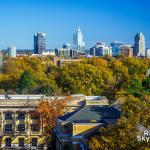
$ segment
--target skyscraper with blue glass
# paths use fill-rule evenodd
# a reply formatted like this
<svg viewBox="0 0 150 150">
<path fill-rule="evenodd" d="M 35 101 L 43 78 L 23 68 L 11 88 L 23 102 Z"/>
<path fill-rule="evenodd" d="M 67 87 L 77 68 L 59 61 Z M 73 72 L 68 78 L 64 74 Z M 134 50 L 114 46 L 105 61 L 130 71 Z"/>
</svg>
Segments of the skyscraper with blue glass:
<svg viewBox="0 0 150 150">
<path fill-rule="evenodd" d="M 45 42 L 46 38 L 46 34 L 42 32 L 37 32 L 39 33 L 35 33 L 34 36 L 34 54 L 42 54 L 42 52 L 46 50 L 46 46 Z"/>
<path fill-rule="evenodd" d="M 114 42 L 110 42 L 112 43 L 110 44 L 112 48 L 112 56 L 117 56 L 121 54 L 121 48 L 123 44 L 122 42 L 116 41 L 112 41 Z"/>
</svg>

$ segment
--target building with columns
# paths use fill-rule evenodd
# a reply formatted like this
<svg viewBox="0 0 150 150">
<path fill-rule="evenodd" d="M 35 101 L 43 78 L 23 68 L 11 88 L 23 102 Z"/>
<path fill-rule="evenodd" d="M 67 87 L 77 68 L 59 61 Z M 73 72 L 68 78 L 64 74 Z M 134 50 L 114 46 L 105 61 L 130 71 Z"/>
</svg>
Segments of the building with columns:
<svg viewBox="0 0 150 150">
<path fill-rule="evenodd" d="M 47 97 L 44 95 L 0 95 L 0 149 L 4 150 L 9 149 L 33 149 L 38 150 L 47 149 L 47 147 L 43 133 L 43 128 L 42 119 L 39 115 L 35 113 L 36 107 L 41 100 L 46 100 L 51 101 L 51 100 L 56 98 L 51 96 Z M 101 105 L 108 105 L 109 102 L 108 102 L 107 98 L 103 97 L 95 96 L 97 97 L 80 95 L 76 94 L 78 95 L 71 95 L 72 99 L 68 104 L 69 109 L 68 110 L 69 112 L 73 112 L 73 111 L 83 107 L 84 106 L 86 101 L 88 101 L 88 104 L 95 103 Z M 56 97 L 60 99 L 66 98 L 62 96 L 59 97 Z M 92 101 L 95 100 L 96 98 L 96 101 Z"/>
<path fill-rule="evenodd" d="M 42 149 L 46 148 L 46 146 L 44 142 L 44 139 L 42 127 L 39 122 L 40 121 L 40 117 L 36 114 L 34 112 L 39 99 L 43 99 L 43 95 L 31 96 L 33 95 L 28 96 L 22 95 L 9 96 L 5 96 L 1 95 L 0 98 L 0 148 L 3 149 Z"/>
</svg>

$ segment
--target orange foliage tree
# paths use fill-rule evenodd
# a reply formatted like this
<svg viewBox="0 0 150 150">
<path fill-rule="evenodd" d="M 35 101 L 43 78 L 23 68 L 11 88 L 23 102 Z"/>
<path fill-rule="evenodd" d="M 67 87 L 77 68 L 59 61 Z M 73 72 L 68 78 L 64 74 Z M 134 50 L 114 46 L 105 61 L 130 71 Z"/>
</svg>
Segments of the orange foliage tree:
<svg viewBox="0 0 150 150">
<path fill-rule="evenodd" d="M 43 133 L 46 138 L 46 140 L 49 144 L 52 140 L 52 136 L 53 130 L 55 128 L 56 124 L 57 117 L 58 117 L 66 113 L 67 111 L 68 113 L 69 107 L 67 107 L 67 105 L 71 100 L 71 96 L 68 96 L 68 97 L 60 99 L 58 98 L 56 98 L 52 100 L 44 100 L 39 103 L 37 108 L 37 112 L 40 116 L 40 122 L 42 127 Z"/>
</svg>

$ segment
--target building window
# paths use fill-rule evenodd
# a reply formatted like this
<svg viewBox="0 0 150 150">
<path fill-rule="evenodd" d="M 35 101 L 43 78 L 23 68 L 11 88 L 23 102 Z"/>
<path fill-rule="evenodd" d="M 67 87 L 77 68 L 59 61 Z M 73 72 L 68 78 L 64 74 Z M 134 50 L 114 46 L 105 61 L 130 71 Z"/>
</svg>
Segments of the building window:
<svg viewBox="0 0 150 150">
<path fill-rule="evenodd" d="M 31 124 L 31 131 L 34 132 L 38 132 L 40 129 L 39 125 L 37 124 Z"/>
<path fill-rule="evenodd" d="M 10 124 L 6 124 L 5 127 L 5 132 L 12 132 L 12 125 Z"/>
<path fill-rule="evenodd" d="M 18 124 L 18 131 L 21 132 L 25 132 L 25 124 Z"/>
<path fill-rule="evenodd" d="M 32 145 L 33 147 L 37 147 L 37 138 L 32 138 Z"/>
<path fill-rule="evenodd" d="M 19 138 L 19 141 L 18 142 L 20 147 L 24 147 L 24 138 Z"/>
<path fill-rule="evenodd" d="M 11 120 L 12 118 L 12 116 L 11 112 L 7 112 L 5 115 L 5 119 L 7 120 Z"/>
<path fill-rule="evenodd" d="M 5 141 L 5 146 L 10 147 L 11 147 L 11 138 L 6 138 Z"/>
<path fill-rule="evenodd" d="M 18 119 L 20 120 L 24 120 L 25 118 L 25 112 L 19 112 L 18 115 Z"/>
<path fill-rule="evenodd" d="M 35 120 L 33 119 L 39 119 L 39 114 L 38 114 L 35 112 L 31 112 L 30 115 L 31 119 Z"/>
</svg>

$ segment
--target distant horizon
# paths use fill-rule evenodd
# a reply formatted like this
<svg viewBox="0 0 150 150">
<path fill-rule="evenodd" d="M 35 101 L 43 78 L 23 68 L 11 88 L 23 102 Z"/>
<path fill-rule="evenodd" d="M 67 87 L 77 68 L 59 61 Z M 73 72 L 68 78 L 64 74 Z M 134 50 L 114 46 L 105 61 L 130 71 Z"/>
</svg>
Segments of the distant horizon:
<svg viewBox="0 0 150 150">
<path fill-rule="evenodd" d="M 103 42 L 107 45 L 105 46 L 110 46 L 111 42 L 118 41 L 116 42 L 120 42 L 124 45 L 127 45 L 134 46 L 134 42 L 132 43 L 124 43 L 123 41 L 117 40 L 113 40 L 109 42 L 108 42 L 101 40 L 102 41 L 97 41 L 94 43 L 93 41 L 93 46 L 90 42 L 88 43 L 92 45 L 90 47 L 86 47 L 86 50 L 88 50 L 93 47 L 99 42 Z M 8 45 L 8 46 L 4 48 L 0 48 L 0 50 L 7 50 L 9 46 L 10 47 L 13 46 L 17 48 L 15 49 L 18 50 L 33 50 L 34 52 L 34 46 L 33 47 L 29 48 L 25 47 L 25 48 L 16 47 L 17 46 L 12 44 L 10 45 Z M 72 49 L 73 47 L 73 43 L 69 42 L 71 43 L 67 42 L 66 43 L 62 43 L 62 45 L 59 47 L 49 48 L 51 47 L 46 47 L 46 50 L 54 50 L 58 48 L 62 48 L 63 46 L 63 44 L 67 44 L 71 44 Z M 146 49 L 149 49 L 150 47 L 146 47 Z M 33 40 L 33 45 L 34 45 L 34 41 Z M 138 31 L 136 34 L 139 33 Z M 47 42 L 46 43 L 47 45 Z M 86 45 L 86 42 L 85 43 Z"/>
<path fill-rule="evenodd" d="M 109 45 L 113 41 L 120 41 L 124 44 L 134 45 L 134 37 L 138 32 L 142 32 L 144 34 L 146 43 L 146 48 L 150 48 L 150 15 L 149 8 L 150 2 L 147 0 L 140 1 L 132 0 L 133 1 L 128 0 L 124 1 L 116 0 L 68 0 L 27 0 L 0 0 L 0 16 L 1 20 L 0 37 L 0 49 L 8 49 L 6 48 L 12 45 L 17 46 L 17 49 L 33 49 L 34 45 L 33 40 L 34 33 L 39 32 L 45 32 L 47 36 L 46 37 L 46 48 L 49 49 L 61 48 L 63 44 L 68 43 L 72 44 L 73 37 L 73 33 L 75 33 L 79 25 L 84 36 L 84 40 L 86 44 L 86 48 L 88 49 L 93 46 L 98 42 L 104 42 Z"/>
</svg>

